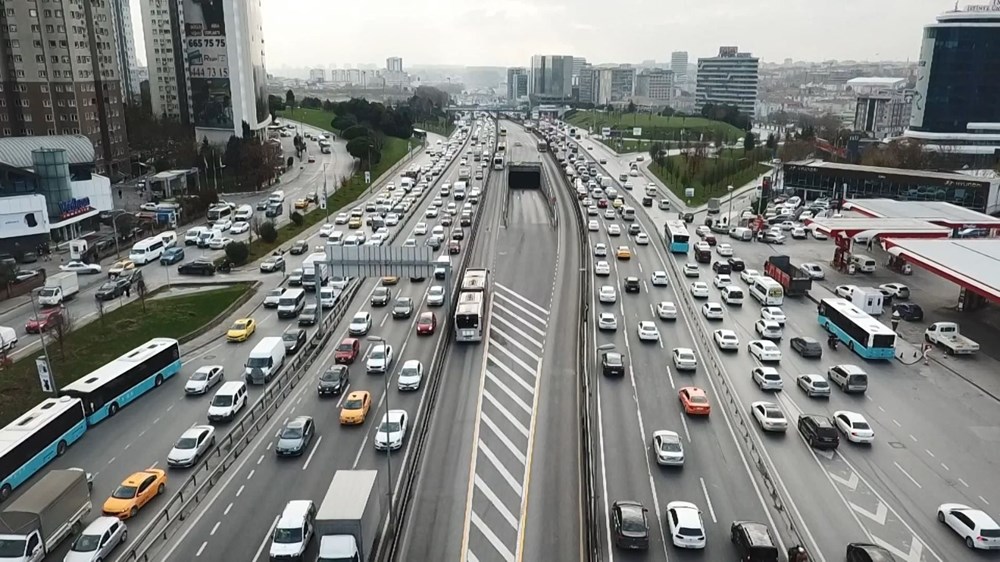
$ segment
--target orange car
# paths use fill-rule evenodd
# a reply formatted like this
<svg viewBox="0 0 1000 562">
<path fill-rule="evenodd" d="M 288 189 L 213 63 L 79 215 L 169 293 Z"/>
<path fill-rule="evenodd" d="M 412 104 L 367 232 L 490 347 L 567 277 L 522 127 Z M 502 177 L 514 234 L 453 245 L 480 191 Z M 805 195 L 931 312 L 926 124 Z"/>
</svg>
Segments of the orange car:
<svg viewBox="0 0 1000 562">
<path fill-rule="evenodd" d="M 344 425 L 356 425 L 363 424 L 371 406 L 371 394 L 367 391 L 355 391 L 350 393 L 345 401 L 344 401 L 340 415 L 340 423 Z"/>
<path fill-rule="evenodd" d="M 699 415 L 709 415 L 711 410 L 711 406 L 705 391 L 697 387 L 682 387 L 678 393 L 680 401 L 686 414 Z"/>
<path fill-rule="evenodd" d="M 167 480 L 166 471 L 159 469 L 149 469 L 137 472 L 128 477 L 112 494 L 103 505 L 102 511 L 104 515 L 117 517 L 124 520 L 135 516 L 141 508 L 155 497 L 165 492 L 165 485 Z"/>
</svg>

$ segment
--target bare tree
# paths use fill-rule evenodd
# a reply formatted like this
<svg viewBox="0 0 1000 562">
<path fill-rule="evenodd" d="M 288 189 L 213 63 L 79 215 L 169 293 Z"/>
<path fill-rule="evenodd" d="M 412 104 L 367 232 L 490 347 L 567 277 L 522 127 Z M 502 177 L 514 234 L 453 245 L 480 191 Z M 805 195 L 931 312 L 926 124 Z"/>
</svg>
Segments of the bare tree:
<svg viewBox="0 0 1000 562">
<path fill-rule="evenodd" d="M 61 358 L 65 360 L 65 341 L 72 331 L 72 319 L 67 308 L 63 307 L 56 313 L 56 321 L 55 326 L 48 327 L 45 331 L 49 338 L 55 341 L 58 347 Z"/>
</svg>

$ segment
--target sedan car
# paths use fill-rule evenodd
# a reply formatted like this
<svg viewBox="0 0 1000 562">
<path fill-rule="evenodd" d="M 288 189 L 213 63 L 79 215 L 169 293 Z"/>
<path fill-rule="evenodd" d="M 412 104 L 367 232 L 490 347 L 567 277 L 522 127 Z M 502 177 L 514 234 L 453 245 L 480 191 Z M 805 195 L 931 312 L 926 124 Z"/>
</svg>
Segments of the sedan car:
<svg viewBox="0 0 1000 562">
<path fill-rule="evenodd" d="M 375 432 L 374 441 L 374 448 L 379 451 L 392 450 L 396 450 L 401 449 L 407 433 L 408 425 L 408 416 L 406 411 L 401 409 L 391 409 L 383 417 Z"/>
<path fill-rule="evenodd" d="M 598 243 L 594 245 L 594 257 L 607 257 L 607 246 L 603 243 Z"/>
<path fill-rule="evenodd" d="M 371 328 L 372 324 L 371 314 L 363 311 L 355 314 L 349 325 L 349 334 L 355 336 L 361 336 L 366 335 Z"/>
<path fill-rule="evenodd" d="M 273 255 L 262 261 L 259 267 L 260 272 L 264 273 L 271 272 L 280 271 L 284 272 L 285 268 L 285 261 L 283 256 L 277 255 Z"/>
<path fill-rule="evenodd" d="M 610 275 L 611 270 L 610 266 L 608 262 L 603 260 L 595 262 L 594 271 L 595 275 L 600 276 L 606 276 Z"/>
<path fill-rule="evenodd" d="M 417 360 L 406 360 L 403 364 L 397 377 L 397 387 L 399 391 L 412 390 L 418 390 L 422 382 L 423 374 L 423 367 L 421 362 Z"/>
<path fill-rule="evenodd" d="M 691 386 L 693 387 L 682 387 L 678 392 L 678 396 L 685 413 L 691 415 L 710 415 L 711 407 L 707 395 L 703 389 Z"/>
<path fill-rule="evenodd" d="M 780 307 L 770 306 L 766 306 L 761 309 L 761 319 L 775 322 L 780 325 L 784 325 L 786 321 L 786 315 Z"/>
<path fill-rule="evenodd" d="M 617 320 L 613 313 L 607 312 L 603 312 L 599 314 L 598 323 L 598 328 L 602 331 L 617 331 Z"/>
<path fill-rule="evenodd" d="M 769 340 L 751 340 L 748 345 L 748 351 L 760 361 L 779 362 L 781 359 L 781 352 L 777 345 L 773 342 Z"/>
<path fill-rule="evenodd" d="M 308 447 L 314 437 L 315 429 L 313 418 L 309 416 L 298 416 L 287 421 L 279 432 L 275 449 L 276 456 L 301 456 Z"/>
<path fill-rule="evenodd" d="M 244 233 L 250 231 L 250 224 L 245 221 L 236 221 L 232 226 L 230 230 L 230 234 L 236 235 Z"/>
<path fill-rule="evenodd" d="M 937 520 L 946 525 L 962 537 L 967 547 L 971 549 L 993 550 L 1000 549 L 1000 527 L 992 517 L 985 512 L 962 504 L 954 503 L 946 503 L 939 506 L 937 513 Z"/>
<path fill-rule="evenodd" d="M 846 284 L 844 285 L 839 285 L 835 287 L 834 292 L 838 297 L 850 300 L 852 293 L 859 288 L 855 285 Z"/>
<path fill-rule="evenodd" d="M 705 527 L 701 512 L 694 503 L 683 501 L 672 501 L 667 504 L 666 515 L 672 543 L 676 548 L 691 549 L 704 549 L 707 543 Z"/>
<path fill-rule="evenodd" d="M 676 432 L 667 430 L 658 430 L 653 433 L 652 442 L 652 447 L 656 458 L 657 464 L 668 466 L 679 466 L 684 464 L 684 452 L 682 443 L 680 437 Z"/>
<path fill-rule="evenodd" d="M 652 285 L 657 286 L 667 286 L 669 283 L 668 277 L 666 271 L 658 270 L 651 273 L 651 281 Z"/>
<path fill-rule="evenodd" d="M 625 371 L 624 366 L 624 362 L 622 354 L 615 352 L 605 352 L 601 355 L 602 373 L 606 376 L 624 376 Z"/>
<path fill-rule="evenodd" d="M 392 290 L 385 286 L 377 286 L 371 295 L 370 302 L 372 307 L 381 307 L 386 306 L 392 301 Z"/>
<path fill-rule="evenodd" d="M 372 400 L 370 392 L 366 391 L 353 391 L 346 398 L 341 409 L 339 420 L 342 425 L 356 425 L 363 424 L 370 409 Z"/>
<path fill-rule="evenodd" d="M 687 277 L 694 277 L 696 278 L 700 276 L 700 271 L 697 263 L 685 263 L 683 269 L 684 275 Z"/>
<path fill-rule="evenodd" d="M 878 287 L 882 292 L 890 294 L 894 299 L 905 300 L 910 297 L 910 290 L 906 285 L 899 283 L 889 283 L 885 284 L 882 284 Z"/>
<path fill-rule="evenodd" d="M 598 232 L 600 228 L 599 223 L 597 220 L 590 220 L 588 223 L 588 231 L 593 232 Z"/>
<path fill-rule="evenodd" d="M 733 257 L 733 249 L 731 245 L 727 243 L 719 243 L 716 247 L 716 251 L 720 257 Z"/>
<path fill-rule="evenodd" d="M 126 277 L 119 277 L 101 284 L 95 293 L 95 298 L 100 301 L 107 301 L 112 300 L 126 293 L 131 285 L 131 280 Z"/>
<path fill-rule="evenodd" d="M 749 285 L 753 283 L 756 278 L 762 276 L 761 272 L 755 269 L 745 269 L 740 272 L 740 279 L 745 283 Z"/>
<path fill-rule="evenodd" d="M 650 321 L 641 321 L 638 323 L 637 330 L 638 336 L 640 341 L 658 341 L 660 337 L 656 324 Z"/>
<path fill-rule="evenodd" d="M 109 267 L 108 272 L 108 277 L 115 277 L 134 271 L 137 265 L 131 260 L 127 259 L 123 259 L 116 262 Z"/>
<path fill-rule="evenodd" d="M 773 390 L 778 391 L 783 390 L 783 381 L 778 371 L 772 367 L 758 366 L 751 369 L 751 377 L 761 390 Z"/>
<path fill-rule="evenodd" d="M 190 467 L 197 463 L 202 456 L 215 445 L 215 428 L 210 425 L 195 425 L 184 432 L 167 455 L 167 463 L 169 467 Z"/>
<path fill-rule="evenodd" d="M 418 335 L 434 335 L 437 325 L 436 315 L 432 312 L 428 311 L 421 314 L 416 325 L 416 330 Z"/>
<path fill-rule="evenodd" d="M 245 341 L 254 334 L 257 326 L 256 321 L 251 317 L 236 320 L 226 333 L 226 339 L 230 342 L 241 342 Z"/>
<path fill-rule="evenodd" d="M 758 424 L 764 431 L 783 432 L 787 431 L 788 423 L 787 418 L 779 406 L 773 402 L 759 401 L 751 403 L 751 413 Z"/>
<path fill-rule="evenodd" d="M 839 431 L 850 441 L 854 443 L 870 444 L 874 441 L 875 437 L 874 431 L 862 414 L 855 412 L 842 410 L 834 412 L 833 419 Z"/>
<path fill-rule="evenodd" d="M 676 369 L 683 371 L 697 370 L 697 360 L 694 351 L 689 348 L 674 348 L 672 352 L 672 360 Z"/>
<path fill-rule="evenodd" d="M 427 306 L 444 306 L 445 290 L 443 286 L 435 285 L 430 287 L 427 294 Z"/>
<path fill-rule="evenodd" d="M 394 303 L 391 312 L 393 319 L 403 319 L 410 318 L 414 308 L 413 299 L 409 297 L 398 297 Z"/>
<path fill-rule="evenodd" d="M 717 288 L 721 288 L 725 286 L 732 285 L 732 279 L 730 275 L 726 274 L 718 274 L 713 278 L 713 283 Z"/>
<path fill-rule="evenodd" d="M 602 285 L 599 290 L 599 301 L 602 303 L 615 303 L 617 300 L 617 293 L 615 287 L 611 285 Z"/>
<path fill-rule="evenodd" d="M 286 354 L 293 355 L 303 347 L 305 346 L 307 338 L 307 331 L 301 328 L 293 327 L 294 328 L 289 328 L 282 333 L 282 340 L 285 348 Z"/>
<path fill-rule="evenodd" d="M 373 345 L 368 353 L 366 361 L 366 371 L 369 373 L 386 373 L 390 371 L 393 360 L 393 347 L 383 342 L 380 342 Z"/>
<path fill-rule="evenodd" d="M 184 387 L 185 394 L 192 395 L 198 395 L 207 393 L 213 387 L 224 380 L 224 370 L 222 365 L 207 365 L 198 368 L 189 378 Z"/>
<path fill-rule="evenodd" d="M 790 345 L 791 349 L 797 352 L 801 357 L 808 358 L 821 358 L 823 353 L 822 347 L 816 339 L 805 336 L 797 336 L 790 339 Z"/>
<path fill-rule="evenodd" d="M 616 255 L 617 259 L 624 261 L 629 261 L 632 255 L 630 249 L 626 246 L 619 246 L 616 251 Z"/>
<path fill-rule="evenodd" d="M 706 302 L 702 308 L 702 313 L 705 318 L 715 320 L 722 320 L 724 315 L 724 310 L 721 304 L 714 302 Z"/>
<path fill-rule="evenodd" d="M 657 317 L 662 320 L 675 320 L 677 317 L 677 307 L 673 302 L 667 301 L 664 301 L 657 303 L 656 308 Z"/>
<path fill-rule="evenodd" d="M 698 281 L 691 283 L 690 288 L 691 295 L 695 298 L 709 298 L 709 287 L 707 283 Z"/>
<path fill-rule="evenodd" d="M 713 338 L 720 350 L 738 350 L 739 346 L 739 339 L 737 335 L 733 330 L 723 329 L 718 329 L 713 332 Z"/>
<path fill-rule="evenodd" d="M 128 519 L 138 514 L 139 510 L 153 499 L 164 492 L 167 479 L 166 470 L 152 468 L 134 473 L 124 480 L 114 491 L 102 506 L 102 515 L 114 516 L 120 519 Z"/>
<path fill-rule="evenodd" d="M 800 264 L 799 268 L 808 275 L 811 279 L 816 280 L 821 280 L 825 278 L 825 274 L 821 266 L 818 264 L 810 262 Z"/>
<path fill-rule="evenodd" d="M 829 398 L 831 393 L 831 388 L 827 380 L 822 376 L 818 374 L 804 374 L 797 377 L 796 381 L 796 385 L 804 391 L 809 398 L 818 397 L 825 397 Z"/>
<path fill-rule="evenodd" d="M 317 391 L 320 397 L 329 395 L 338 396 L 349 386 L 349 369 L 344 365 L 334 365 L 324 371 L 319 377 L 317 385 Z"/>
<path fill-rule="evenodd" d="M 297 321 L 298 326 L 310 326 L 315 325 L 318 320 L 319 309 L 317 305 L 312 303 L 305 305 L 299 314 Z"/>
<path fill-rule="evenodd" d="M 773 340 L 779 340 L 782 338 L 783 332 L 781 325 L 777 321 L 761 319 L 755 322 L 754 329 L 761 338 Z"/>
<path fill-rule="evenodd" d="M 610 523 L 612 539 L 616 547 L 631 550 L 647 550 L 649 543 L 649 527 L 646 514 L 647 510 L 640 503 L 632 501 L 616 501 L 611 505 Z"/>
<path fill-rule="evenodd" d="M 100 265 L 96 264 L 88 264 L 81 261 L 71 261 L 63 265 L 59 266 L 59 269 L 64 272 L 75 272 L 79 274 L 96 274 L 100 273 L 102 269 Z"/>
<path fill-rule="evenodd" d="M 649 244 L 649 236 L 644 233 L 640 232 L 635 236 L 634 240 L 636 244 L 641 246 L 645 246 Z"/>
</svg>

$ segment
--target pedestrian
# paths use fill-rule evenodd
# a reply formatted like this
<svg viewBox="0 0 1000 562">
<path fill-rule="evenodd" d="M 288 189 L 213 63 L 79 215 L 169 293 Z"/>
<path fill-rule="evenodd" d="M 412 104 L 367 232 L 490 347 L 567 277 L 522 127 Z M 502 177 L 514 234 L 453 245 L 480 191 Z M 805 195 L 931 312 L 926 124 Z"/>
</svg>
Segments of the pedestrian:
<svg viewBox="0 0 1000 562">
<path fill-rule="evenodd" d="M 867 251 L 871 252 L 873 248 L 874 240 L 874 238 L 869 239 L 869 240 L 867 244 Z"/>
<path fill-rule="evenodd" d="M 131 284 L 125 286 L 125 293 L 127 298 L 130 298 L 130 286 Z"/>
<path fill-rule="evenodd" d="M 120 187 L 118 190 L 118 194 L 120 200 L 121 199 L 123 198 L 123 191 Z"/>
<path fill-rule="evenodd" d="M 901 319 L 901 317 L 898 311 L 894 311 L 891 318 L 891 326 L 893 331 L 896 332 Z"/>
</svg>

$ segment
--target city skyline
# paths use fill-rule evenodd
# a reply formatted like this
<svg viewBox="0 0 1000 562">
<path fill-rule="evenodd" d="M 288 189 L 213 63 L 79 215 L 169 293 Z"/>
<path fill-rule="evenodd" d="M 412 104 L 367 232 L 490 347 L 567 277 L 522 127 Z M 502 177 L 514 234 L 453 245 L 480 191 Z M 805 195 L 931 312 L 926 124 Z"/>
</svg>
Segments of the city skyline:
<svg viewBox="0 0 1000 562">
<path fill-rule="evenodd" d="M 274 0 L 262 0 L 267 67 L 327 67 L 331 64 L 383 63 L 387 57 L 402 56 L 408 65 L 525 66 L 534 54 L 563 54 L 600 62 L 638 62 L 648 59 L 669 63 L 671 51 L 689 51 L 691 60 L 715 54 L 720 45 L 738 45 L 760 57 L 763 63 L 780 62 L 787 58 L 804 61 L 847 60 L 916 60 L 919 54 L 921 29 L 939 14 L 954 8 L 954 0 L 886 0 L 875 5 L 859 0 L 847 0 L 834 4 L 782 5 L 717 0 L 708 4 L 691 2 L 684 6 L 653 7 L 631 0 L 619 3 L 614 11 L 549 1 L 542 3 L 515 2 L 481 7 L 445 0 L 432 11 L 417 9 L 411 4 L 390 0 L 376 11 L 360 5 L 333 4 L 319 0 L 301 0 L 291 5 Z M 139 0 L 131 0 L 137 47 L 143 43 Z M 354 22 L 330 33 L 328 21 Z M 372 29 L 380 29 L 378 44 L 370 41 Z M 137 55 L 145 65 L 145 51 L 139 48 Z M 639 11 L 654 17 L 635 18 Z M 564 25 L 552 26 L 552 20 L 563 21 Z M 986 3 L 974 0 L 959 5 Z M 324 52 L 339 59 L 332 62 Z M 334 50 L 330 37 L 336 37 Z"/>
</svg>

